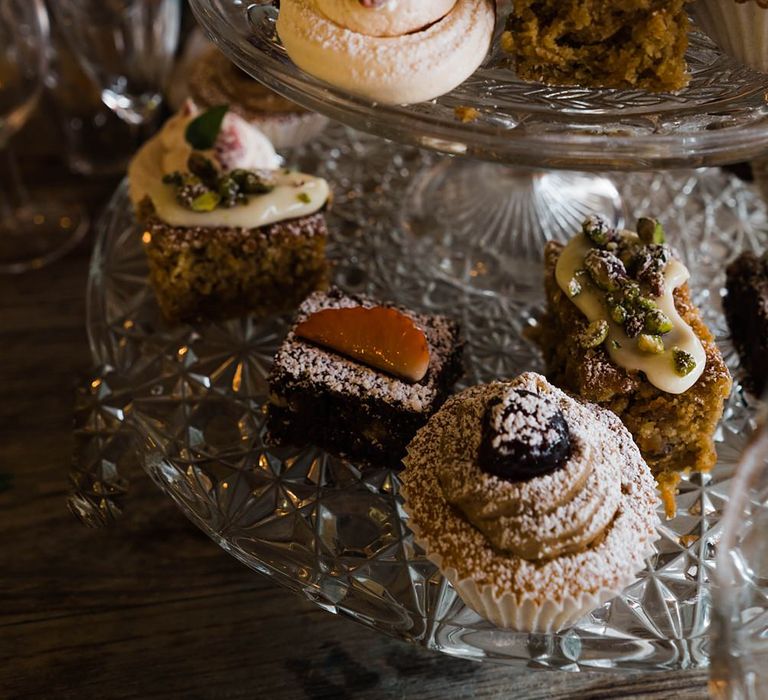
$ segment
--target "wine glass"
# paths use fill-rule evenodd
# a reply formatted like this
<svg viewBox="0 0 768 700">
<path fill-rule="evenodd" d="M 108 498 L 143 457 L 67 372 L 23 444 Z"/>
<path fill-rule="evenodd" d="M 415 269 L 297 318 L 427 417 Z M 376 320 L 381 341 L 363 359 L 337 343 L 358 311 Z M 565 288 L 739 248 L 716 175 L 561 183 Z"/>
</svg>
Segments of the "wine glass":
<svg viewBox="0 0 768 700">
<path fill-rule="evenodd" d="M 49 29 L 48 16 L 42 0 L 0 0 L 0 157 L 4 161 L 0 167 L 0 273 L 14 273 L 40 267 L 66 252 L 80 239 L 87 229 L 88 221 L 78 204 L 61 202 L 50 196 L 30 198 L 27 189 L 21 182 L 17 165 L 9 147 L 9 140 L 25 123 L 37 104 L 49 67 Z"/>
<path fill-rule="evenodd" d="M 718 700 L 768 700 L 768 421 L 768 411 L 764 405 L 755 430 L 750 438 L 732 483 L 729 500 L 722 523 L 722 531 L 718 547 L 714 593 L 714 642 L 711 656 L 710 695 Z"/>
<path fill-rule="evenodd" d="M 152 121 L 162 103 L 162 94 L 172 68 L 174 56 L 180 36 L 181 6 L 180 0 L 56 0 L 51 7 L 61 31 L 86 72 L 100 88 L 103 102 L 122 119 L 132 125 L 141 125 Z"/>
</svg>

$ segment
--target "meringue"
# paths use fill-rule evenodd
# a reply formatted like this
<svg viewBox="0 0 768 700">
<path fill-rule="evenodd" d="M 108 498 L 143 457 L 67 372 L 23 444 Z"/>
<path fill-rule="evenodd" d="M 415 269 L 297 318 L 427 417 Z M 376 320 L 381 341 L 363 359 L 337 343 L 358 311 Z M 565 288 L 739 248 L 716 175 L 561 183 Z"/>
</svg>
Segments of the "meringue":
<svg viewBox="0 0 768 700">
<path fill-rule="evenodd" d="M 367 7 L 359 0 L 317 0 L 317 8 L 331 21 L 354 32 L 370 36 L 398 36 L 420 30 L 444 17 L 456 5 L 456 0 L 384 0 L 378 3 L 374 0 Z"/>
<path fill-rule="evenodd" d="M 422 30 L 398 36 L 375 37 L 354 31 L 329 19 L 320 9 L 320 0 L 282 0 L 277 23 L 277 32 L 288 54 L 299 68 L 331 84 L 374 101 L 389 104 L 407 104 L 433 99 L 452 90 L 470 76 L 481 64 L 490 47 L 495 21 L 494 3 L 489 0 L 458 0 L 445 16 Z"/>
</svg>

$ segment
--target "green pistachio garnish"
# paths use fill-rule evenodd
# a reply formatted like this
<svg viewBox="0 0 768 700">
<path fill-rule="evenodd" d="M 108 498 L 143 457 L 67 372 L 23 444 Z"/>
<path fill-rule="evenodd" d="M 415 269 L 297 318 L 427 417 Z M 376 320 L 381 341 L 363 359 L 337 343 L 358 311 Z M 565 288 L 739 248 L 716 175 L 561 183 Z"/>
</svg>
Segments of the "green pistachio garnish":
<svg viewBox="0 0 768 700">
<path fill-rule="evenodd" d="M 216 185 L 220 175 L 217 167 L 211 160 L 201 153 L 193 151 L 188 158 L 187 165 L 189 172 L 196 176 L 205 184 L 210 188 Z"/>
<path fill-rule="evenodd" d="M 650 218 L 643 217 L 638 220 L 637 225 L 637 233 L 642 242 L 646 244 L 661 244 L 665 243 L 665 235 L 663 227 L 657 220 Z"/>
<path fill-rule="evenodd" d="M 611 343 L 611 348 L 615 350 L 619 349 L 622 347 L 620 342 L 617 340 L 612 340 Z"/>
<path fill-rule="evenodd" d="M 162 179 L 164 183 L 175 187 L 177 201 L 186 208 L 198 212 L 212 211 L 217 207 L 229 208 L 239 205 L 247 204 L 249 200 L 248 194 L 265 194 L 272 191 L 275 185 L 264 174 L 254 171 L 239 169 L 226 173 L 219 171 L 215 163 L 203 154 L 193 152 L 188 160 L 189 172 L 175 172 L 164 175 Z"/>
<path fill-rule="evenodd" d="M 646 333 L 657 335 L 663 335 L 671 331 L 673 327 L 671 320 L 659 309 L 655 309 L 648 312 L 645 316 L 644 325 L 644 329 Z"/>
<path fill-rule="evenodd" d="M 602 319 L 591 322 L 579 337 L 579 342 L 582 347 L 586 349 L 598 347 L 605 341 L 608 335 L 609 327 L 608 322 Z"/>
<path fill-rule="evenodd" d="M 568 285 L 568 295 L 572 298 L 578 296 L 582 291 L 582 287 L 578 280 L 574 276 L 570 281 Z"/>
<path fill-rule="evenodd" d="M 691 373 L 696 367 L 696 362 L 693 356 L 689 353 L 676 347 L 672 350 L 675 373 L 679 376 L 684 377 Z"/>
<path fill-rule="evenodd" d="M 301 192 L 297 194 L 297 199 L 302 202 L 308 204 L 311 202 L 311 198 L 309 194 L 305 192 Z"/>
<path fill-rule="evenodd" d="M 621 305 L 615 305 L 610 308 L 610 312 L 612 320 L 618 324 L 622 324 L 626 321 L 627 317 L 627 312 L 625 308 Z"/>
<path fill-rule="evenodd" d="M 215 210 L 221 199 L 218 193 L 212 191 L 208 191 L 192 199 L 190 206 L 191 209 L 196 212 L 209 212 Z"/>
<path fill-rule="evenodd" d="M 615 238 L 616 233 L 605 218 L 599 215 L 590 215 L 582 224 L 582 231 L 590 240 L 595 245 L 599 247 L 603 247 Z"/>
<path fill-rule="evenodd" d="M 639 297 L 635 299 L 634 303 L 637 308 L 647 312 L 655 311 L 658 308 L 655 302 L 651 299 L 647 297 Z"/>
<path fill-rule="evenodd" d="M 237 183 L 241 191 L 245 194 L 265 194 L 271 192 L 275 186 L 273 182 L 253 171 L 240 169 L 231 171 L 230 175 Z"/>
<path fill-rule="evenodd" d="M 638 349 L 643 352 L 651 354 L 659 354 L 663 353 L 665 349 L 663 340 L 659 335 L 645 334 L 640 334 L 637 339 Z"/>
<path fill-rule="evenodd" d="M 601 289 L 607 291 L 617 291 L 627 279 L 626 269 L 620 259 L 608 251 L 593 249 L 586 254 L 584 261 L 585 266 L 594 283 Z"/>
</svg>

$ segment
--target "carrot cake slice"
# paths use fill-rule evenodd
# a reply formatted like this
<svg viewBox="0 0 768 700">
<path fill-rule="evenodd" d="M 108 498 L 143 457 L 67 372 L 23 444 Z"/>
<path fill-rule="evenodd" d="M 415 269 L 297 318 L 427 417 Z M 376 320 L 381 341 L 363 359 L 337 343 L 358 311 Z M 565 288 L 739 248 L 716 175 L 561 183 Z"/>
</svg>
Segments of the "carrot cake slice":
<svg viewBox="0 0 768 700">
<path fill-rule="evenodd" d="M 222 318 L 248 312 L 260 315 L 295 308 L 307 294 L 326 285 L 328 267 L 325 255 L 327 231 L 324 215 L 330 196 L 328 183 L 324 179 L 281 168 L 281 160 L 267 138 L 256 128 L 223 105 L 202 111 L 190 100 L 134 157 L 128 171 L 131 198 L 142 228 L 141 234 L 157 302 L 165 318 L 172 322 L 200 317 Z"/>
<path fill-rule="evenodd" d="M 713 436 L 731 386 L 731 377 L 710 331 L 693 303 L 687 281 L 690 273 L 665 241 L 662 226 L 653 219 L 640 219 L 637 232 L 613 229 L 601 217 L 591 216 L 583 223 L 583 230 L 566 245 L 551 241 L 545 248 L 545 284 L 548 308 L 533 336 L 543 351 L 550 381 L 584 399 L 614 411 L 629 429 L 660 484 L 668 512 L 674 512 L 674 493 L 681 470 L 707 471 L 716 464 Z"/>
</svg>

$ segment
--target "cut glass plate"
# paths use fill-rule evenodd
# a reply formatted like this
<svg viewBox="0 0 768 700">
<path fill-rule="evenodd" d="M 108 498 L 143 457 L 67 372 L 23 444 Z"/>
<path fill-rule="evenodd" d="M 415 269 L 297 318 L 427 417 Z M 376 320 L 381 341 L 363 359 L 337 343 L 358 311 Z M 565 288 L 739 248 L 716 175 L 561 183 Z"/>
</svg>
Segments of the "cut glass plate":
<svg viewBox="0 0 768 700">
<path fill-rule="evenodd" d="M 91 267 L 88 298 L 89 332 L 95 360 L 121 377 L 121 395 L 130 385 L 132 400 L 120 400 L 120 415 L 135 430 L 145 470 L 197 525 L 240 561 L 331 611 L 345 615 L 398 638 L 456 656 L 553 669 L 680 669 L 706 666 L 711 607 L 710 584 L 730 479 L 754 421 L 753 400 L 742 389 L 738 364 L 721 311 L 725 262 L 744 248 L 758 248 L 768 232 L 765 205 L 748 185 L 716 169 L 684 173 L 615 175 L 612 179 L 622 196 L 627 221 L 641 214 L 658 216 L 691 271 L 695 298 L 717 338 L 737 381 L 717 435 L 719 462 L 711 474 L 683 477 L 676 518 L 663 522 L 656 552 L 635 584 L 561 634 L 534 635 L 496 629 L 465 606 L 414 543 L 399 499 L 397 474 L 387 469 L 363 469 L 313 448 L 269 448 L 264 442 L 264 405 L 271 359 L 288 325 L 285 316 L 258 321 L 249 317 L 197 326 L 166 326 L 161 319 L 148 282 L 140 229 L 134 220 L 125 183 L 118 189 L 102 220 Z M 328 214 L 335 281 L 347 291 L 365 292 L 423 311 L 447 313 L 461 321 L 468 342 L 464 386 L 542 368 L 541 358 L 522 332 L 542 311 L 541 257 L 543 241 L 530 240 L 511 257 L 503 292 L 454 284 L 431 263 L 429 246 L 398 227 L 398 208 L 414 175 L 435 163 L 431 154 L 392 145 L 333 125 L 319 140 L 295 154 L 295 163 L 332 181 L 335 193 L 334 209 Z"/>
</svg>

